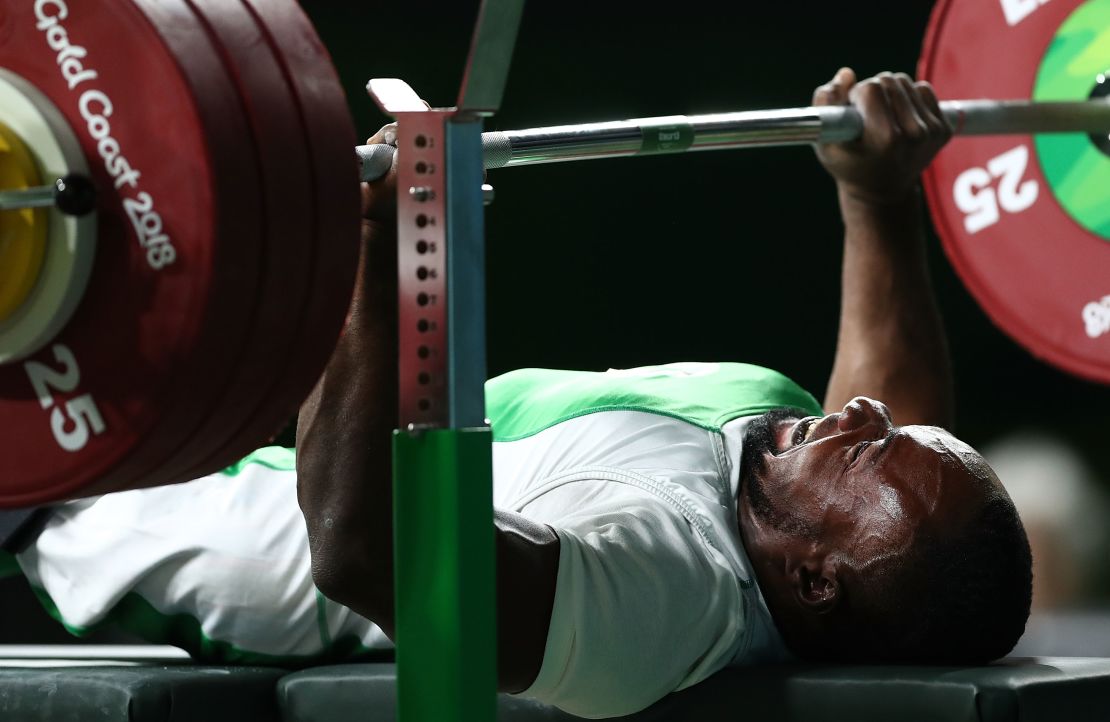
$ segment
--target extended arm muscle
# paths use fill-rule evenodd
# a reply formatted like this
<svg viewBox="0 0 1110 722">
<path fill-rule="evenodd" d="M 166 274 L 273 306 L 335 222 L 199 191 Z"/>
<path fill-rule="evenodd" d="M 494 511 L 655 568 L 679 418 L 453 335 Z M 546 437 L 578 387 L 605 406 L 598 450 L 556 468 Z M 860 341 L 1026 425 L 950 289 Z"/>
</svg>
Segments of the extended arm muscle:
<svg viewBox="0 0 1110 722">
<path fill-rule="evenodd" d="M 867 396 L 886 402 L 896 423 L 951 426 L 953 413 L 952 375 L 945 337 L 928 275 L 922 213 L 917 184 L 920 174 L 952 134 L 930 85 L 913 82 L 907 76 L 885 73 L 857 84 L 852 70 L 843 67 L 829 83 L 815 90 L 815 105 L 842 105 L 852 101 L 864 119 L 863 134 L 854 142 L 817 146 L 818 157 L 837 182 L 841 212 L 845 227 L 841 312 L 837 350 L 825 400 L 826 410 L 838 410 L 855 396 Z"/>
</svg>

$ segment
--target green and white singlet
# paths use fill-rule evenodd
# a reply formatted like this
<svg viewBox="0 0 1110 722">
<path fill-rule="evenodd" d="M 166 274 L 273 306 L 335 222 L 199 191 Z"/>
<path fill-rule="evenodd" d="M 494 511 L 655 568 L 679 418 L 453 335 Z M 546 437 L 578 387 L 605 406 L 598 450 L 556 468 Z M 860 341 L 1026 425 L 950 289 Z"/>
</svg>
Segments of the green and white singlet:
<svg viewBox="0 0 1110 722">
<path fill-rule="evenodd" d="M 487 408 L 493 431 L 494 504 L 553 527 L 560 540 L 559 576 L 541 673 L 524 694 L 581 716 L 600 717 L 633 713 L 673 691 L 695 684 L 726 665 L 782 659 L 786 653 L 756 585 L 736 525 L 736 501 L 742 432 L 750 418 L 776 407 L 795 406 L 820 415 L 817 400 L 781 374 L 751 365 L 687 363 L 599 373 L 526 369 L 495 378 L 486 384 Z M 264 448 L 225 472 L 186 484 L 113 494 L 61 505 L 35 543 L 18 557 L 19 565 L 49 610 L 76 634 L 111 620 L 152 641 L 179 645 L 205 661 L 311 663 L 352 658 L 361 652 L 389 647 L 389 641 L 373 623 L 322 597 L 312 585 L 305 527 L 296 500 L 292 451 Z"/>
</svg>

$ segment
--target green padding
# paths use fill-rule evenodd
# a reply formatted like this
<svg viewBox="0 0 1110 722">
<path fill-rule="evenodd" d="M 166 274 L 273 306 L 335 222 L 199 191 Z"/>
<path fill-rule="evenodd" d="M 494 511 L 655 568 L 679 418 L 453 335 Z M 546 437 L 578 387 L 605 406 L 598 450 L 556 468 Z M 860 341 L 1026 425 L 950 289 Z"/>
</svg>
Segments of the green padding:
<svg viewBox="0 0 1110 722">
<path fill-rule="evenodd" d="M 620 719 L 639 722 L 689 721 L 708 722 L 875 722 L 1014 722 L 1099 721 L 1107 719 L 1106 703 L 1110 698 L 1110 659 L 1074 658 L 1008 659 L 987 667 L 965 668 L 923 667 L 830 667 L 776 666 L 728 669 L 694 687 L 668 697 L 642 713 Z M 384 722 L 393 718 L 395 695 L 392 665 L 352 665 L 318 668 L 289 675 L 279 682 L 278 697 L 285 722 Z M 579 719 L 525 700 L 499 695 L 498 718 L 501 722 L 552 722 Z"/>
<path fill-rule="evenodd" d="M 395 636 L 397 665 L 401 668 L 399 722 L 493 722 L 496 684 L 496 630 L 491 435 L 488 429 L 436 430 L 418 434 L 395 432 L 394 439 Z"/>
<path fill-rule="evenodd" d="M 209 667 L 70 667 L 66 668 L 0 668 L 0 720 L 22 722 L 277 722 L 280 718 L 275 699 L 275 686 L 282 673 L 277 669 Z"/>
</svg>

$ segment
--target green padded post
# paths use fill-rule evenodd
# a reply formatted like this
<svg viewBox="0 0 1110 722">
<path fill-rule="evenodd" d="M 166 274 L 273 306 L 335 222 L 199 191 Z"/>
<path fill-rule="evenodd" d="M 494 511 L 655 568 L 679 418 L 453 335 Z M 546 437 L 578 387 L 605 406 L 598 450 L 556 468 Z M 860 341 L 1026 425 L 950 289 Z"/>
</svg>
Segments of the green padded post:
<svg viewBox="0 0 1110 722">
<path fill-rule="evenodd" d="M 399 714 L 400 722 L 492 722 L 496 716 L 496 657 L 495 559 L 492 493 L 491 431 L 487 428 L 430 430 L 416 433 L 396 431 L 393 442 L 396 624 Z"/>
</svg>

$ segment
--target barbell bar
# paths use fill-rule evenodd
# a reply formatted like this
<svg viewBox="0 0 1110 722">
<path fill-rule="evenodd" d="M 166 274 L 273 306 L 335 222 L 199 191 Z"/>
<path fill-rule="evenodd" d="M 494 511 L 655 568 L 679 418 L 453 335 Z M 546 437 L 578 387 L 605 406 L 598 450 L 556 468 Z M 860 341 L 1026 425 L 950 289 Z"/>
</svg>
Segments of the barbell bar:
<svg viewBox="0 0 1110 722">
<path fill-rule="evenodd" d="M 677 115 L 482 133 L 484 166 L 487 170 L 568 161 L 696 151 L 846 142 L 859 138 L 864 124 L 860 113 L 851 107 L 813 107 L 788 109 L 747 111 L 689 116 Z M 1110 98 L 1102 100 L 1059 102 L 973 100 L 941 102 L 941 111 L 957 136 L 1079 132 L 1110 137 Z M 86 201 L 75 207 L 64 200 L 80 191 L 88 194 L 88 180 L 73 175 L 47 186 L 0 192 L 0 210 L 57 206 L 63 211 L 77 216 L 92 209 Z M 383 176 L 393 164 L 395 148 L 387 143 L 356 146 L 361 181 L 371 182 Z"/>
<path fill-rule="evenodd" d="M 726 149 L 845 142 L 859 138 L 863 128 L 862 116 L 854 108 L 825 106 L 775 110 L 759 110 L 689 116 L 677 115 L 482 133 L 484 163 L 486 170 L 568 161 Z M 1077 132 L 1110 135 L 1110 99 L 1066 102 L 1048 102 L 981 100 L 943 101 L 940 108 L 955 134 L 964 136 Z M 380 178 L 393 164 L 394 147 L 382 143 L 356 147 L 363 182 Z"/>
</svg>

